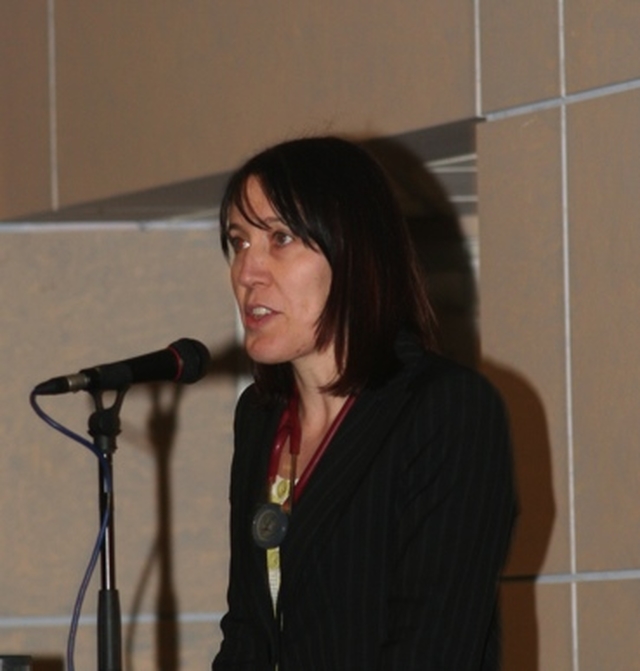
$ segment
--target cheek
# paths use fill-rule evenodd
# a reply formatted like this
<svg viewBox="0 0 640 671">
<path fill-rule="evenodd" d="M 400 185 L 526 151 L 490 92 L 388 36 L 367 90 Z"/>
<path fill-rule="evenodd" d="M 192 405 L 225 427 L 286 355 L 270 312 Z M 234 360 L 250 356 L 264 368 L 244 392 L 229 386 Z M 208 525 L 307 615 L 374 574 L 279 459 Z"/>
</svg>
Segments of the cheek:
<svg viewBox="0 0 640 671">
<path fill-rule="evenodd" d="M 318 293 L 321 297 L 322 307 L 324 308 L 329 295 L 331 289 L 332 277 L 332 272 L 328 266 L 320 271 L 318 278 Z"/>
<path fill-rule="evenodd" d="M 329 295 L 331 277 L 329 273 L 320 270 L 311 277 L 308 285 L 310 288 L 306 294 L 304 299 L 309 310 L 313 314 L 315 318 L 318 318 L 324 309 Z"/>
<path fill-rule="evenodd" d="M 237 296 L 240 289 L 240 284 L 238 280 L 238 274 L 236 266 L 232 263 L 229 270 L 229 280 L 232 291 Z"/>
</svg>

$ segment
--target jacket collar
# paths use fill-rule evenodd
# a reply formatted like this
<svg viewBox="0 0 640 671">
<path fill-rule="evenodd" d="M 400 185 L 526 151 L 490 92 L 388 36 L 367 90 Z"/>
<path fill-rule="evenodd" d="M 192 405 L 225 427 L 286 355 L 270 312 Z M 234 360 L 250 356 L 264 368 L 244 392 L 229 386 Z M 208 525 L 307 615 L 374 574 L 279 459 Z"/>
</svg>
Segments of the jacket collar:
<svg viewBox="0 0 640 671">
<path fill-rule="evenodd" d="M 311 543 L 317 546 L 327 543 L 335 523 L 354 491 L 396 424 L 396 420 L 411 397 L 411 382 L 419 372 L 427 367 L 429 358 L 424 356 L 424 351 L 409 335 L 399 338 L 396 351 L 402 366 L 397 374 L 381 387 L 364 389 L 347 415 L 309 481 L 291 518 L 288 532 L 282 546 L 282 562 L 286 577 L 283 581 L 281 594 L 295 590 L 296 583 L 302 574 Z"/>
</svg>

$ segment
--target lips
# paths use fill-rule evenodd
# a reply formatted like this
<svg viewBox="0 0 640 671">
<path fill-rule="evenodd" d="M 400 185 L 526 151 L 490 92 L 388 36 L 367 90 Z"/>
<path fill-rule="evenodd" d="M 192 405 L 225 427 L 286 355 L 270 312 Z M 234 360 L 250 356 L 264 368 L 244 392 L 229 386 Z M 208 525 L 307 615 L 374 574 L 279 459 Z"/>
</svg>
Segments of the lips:
<svg viewBox="0 0 640 671">
<path fill-rule="evenodd" d="M 256 328 L 264 322 L 268 318 L 277 313 L 273 310 L 263 305 L 250 305 L 245 308 L 244 314 L 245 318 L 245 327 L 250 328 Z"/>
<path fill-rule="evenodd" d="M 252 317 L 259 319 L 269 314 L 272 314 L 273 311 L 268 308 L 264 306 L 256 306 L 249 309 L 248 312 Z"/>
</svg>

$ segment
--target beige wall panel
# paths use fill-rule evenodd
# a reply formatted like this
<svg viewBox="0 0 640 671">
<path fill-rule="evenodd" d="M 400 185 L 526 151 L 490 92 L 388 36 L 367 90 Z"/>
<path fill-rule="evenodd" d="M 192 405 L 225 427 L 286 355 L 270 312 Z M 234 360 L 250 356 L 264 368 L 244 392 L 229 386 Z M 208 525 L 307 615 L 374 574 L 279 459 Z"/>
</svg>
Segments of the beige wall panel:
<svg viewBox="0 0 640 671">
<path fill-rule="evenodd" d="M 640 77 L 640 4 L 635 0 L 583 0 L 579 2 L 564 2 L 565 20 L 567 28 L 565 35 L 566 47 L 566 69 L 567 89 L 569 93 L 595 88 L 634 79 Z"/>
<path fill-rule="evenodd" d="M 333 132 L 386 135 L 473 116 L 473 7 L 467 0 L 409 1 L 401 2 L 283 0 L 273 3 L 222 3 L 211 0 L 193 0 L 186 5 L 165 0 L 120 1 L 107 3 L 78 3 L 73 0 L 56 0 L 60 181 L 60 198 L 62 206 L 229 170 L 253 150 L 277 139 L 303 133 Z"/>
<path fill-rule="evenodd" d="M 48 50 L 47 33 L 47 0 L 1 0 L 0 6 L 0 216 L 5 219 L 30 211 L 47 210 L 51 208 L 49 122 Z"/>
<path fill-rule="evenodd" d="M 640 90 L 570 106 L 568 115 L 569 199 L 571 250 L 572 344 L 578 562 L 582 570 L 640 567 L 640 545 L 636 542 L 640 519 L 638 501 L 640 462 L 637 440 L 640 433 L 640 415 L 638 411 L 638 373 L 640 369 L 640 321 L 636 312 L 640 301 L 640 230 L 638 226 L 638 177 L 640 169 Z"/>
<path fill-rule="evenodd" d="M 135 671 L 158 671 L 163 668 L 190 671 L 205 670 L 210 668 L 211 662 L 220 645 L 221 638 L 218 624 L 213 622 L 181 622 L 175 632 L 175 637 L 180 643 L 178 656 L 165 648 L 168 641 L 165 631 L 163 637 L 153 624 L 139 623 L 133 627 L 125 626 L 125 640 L 130 654 L 125 654 L 125 668 L 127 657 L 135 660 Z"/>
<path fill-rule="evenodd" d="M 640 657 L 640 638 L 638 634 L 638 622 L 640 622 L 640 580 L 591 583 L 580 584 L 578 592 L 579 612 L 579 638 L 580 642 L 579 665 L 580 671 L 594 671 L 611 670 L 630 671 L 637 668 Z"/>
<path fill-rule="evenodd" d="M 166 630 L 161 638 L 155 623 L 126 621 L 122 630 L 122 646 L 123 668 L 127 670 L 144 671 L 157 671 L 162 668 L 172 668 L 193 671 L 208 669 L 220 643 L 219 626 L 213 622 L 182 622 L 177 625 L 174 639 L 180 642 L 177 656 L 171 653 L 165 648 L 168 641 Z M 54 626 L 45 627 L 35 626 L 25 627 L 2 639 L 3 654 L 28 654 L 32 656 L 34 671 L 65 671 L 66 645 L 69 631 L 67 622 L 61 620 Z M 96 669 L 96 629 L 94 623 L 85 623 L 79 630 L 76 640 L 74 660 L 76 669 Z M 158 662 L 159 658 L 163 658 L 163 667 Z"/>
<path fill-rule="evenodd" d="M 532 582 L 507 582 L 502 585 L 500 603 L 503 625 L 503 671 L 548 671 L 567 670 L 572 668 L 571 602 L 570 585 L 537 584 Z"/>
<path fill-rule="evenodd" d="M 517 0 L 506 3 L 502 0 L 485 0 L 480 4 L 482 112 L 492 111 L 559 96 L 559 68 L 558 9 L 557 0 L 539 0 L 534 7 L 529 0 Z"/>
<path fill-rule="evenodd" d="M 521 513 L 508 571 L 511 575 L 567 571 L 569 566 L 568 536 L 566 413 L 565 386 L 562 218 L 560 180 L 560 125 L 558 111 L 548 112 L 480 125 L 478 129 L 478 178 L 480 257 L 480 317 L 484 370 L 501 391 L 507 403 L 512 419 Z"/>
<path fill-rule="evenodd" d="M 115 470 L 117 576 L 124 618 L 135 615 L 143 620 L 156 612 L 159 600 L 183 614 L 211 619 L 212 641 L 216 631 L 212 613 L 224 610 L 227 573 L 227 498 L 232 416 L 236 393 L 234 358 L 235 313 L 228 287 L 226 262 L 222 259 L 212 227 L 148 230 L 111 224 L 111 229 L 68 230 L 44 229 L 0 233 L 0 296 L 3 312 L 1 373 L 5 382 L 0 391 L 0 423 L 3 435 L 3 465 L 0 471 L 0 564 L 3 568 L 0 649 L 29 652 L 63 654 L 66 626 L 97 531 L 97 463 L 92 453 L 49 428 L 29 407 L 28 392 L 37 382 L 84 367 L 160 349 L 182 335 L 200 339 L 214 352 L 212 373 L 198 384 L 178 390 L 168 383 L 156 389 L 144 384 L 133 387 L 125 397 Z M 41 397 L 41 405 L 59 421 L 84 436 L 91 407 L 88 394 Z M 83 616 L 95 616 L 95 598 L 99 584 L 99 570 L 89 588 Z M 45 636 L 33 639 L 31 627 L 40 617 L 54 622 Z M 152 425 L 164 425 L 164 441 L 153 439 Z M 201 649 L 201 664 L 208 663 L 209 650 Z"/>
</svg>

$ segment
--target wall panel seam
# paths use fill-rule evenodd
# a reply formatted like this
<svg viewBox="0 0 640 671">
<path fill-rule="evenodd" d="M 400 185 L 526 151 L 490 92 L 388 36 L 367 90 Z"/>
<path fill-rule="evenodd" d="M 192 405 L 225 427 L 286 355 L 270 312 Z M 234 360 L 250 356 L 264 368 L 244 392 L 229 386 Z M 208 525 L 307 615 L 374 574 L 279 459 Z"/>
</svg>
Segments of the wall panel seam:
<svg viewBox="0 0 640 671">
<path fill-rule="evenodd" d="M 175 231 L 208 230 L 217 231 L 219 226 L 218 217 L 209 219 L 185 220 L 168 220 L 129 222 L 116 221 L 98 222 L 28 222 L 0 223 L 0 234 L 14 234 L 18 233 L 31 234 L 48 234 L 91 231 L 96 232 L 100 231 L 117 232 L 130 231 L 128 232 Z"/>
<path fill-rule="evenodd" d="M 59 186 L 58 163 L 57 120 L 56 44 L 55 21 L 55 0 L 48 0 L 47 7 L 48 64 L 48 85 L 49 107 L 49 146 L 50 190 L 51 206 L 53 211 L 57 211 L 59 207 Z"/>
<path fill-rule="evenodd" d="M 61 616 L 25 616 L 23 617 L 8 617 L 0 618 L 0 629 L 29 628 L 56 628 L 69 626 L 71 617 Z M 177 621 L 182 624 L 215 623 L 219 623 L 225 613 L 217 611 L 209 612 L 195 612 L 178 614 Z M 147 613 L 145 614 L 138 614 L 133 618 L 124 614 L 121 619 L 124 626 L 131 623 L 140 624 L 150 624 L 160 621 L 155 613 Z M 79 626 L 95 626 L 97 622 L 97 616 L 88 615 L 80 617 Z"/>
<path fill-rule="evenodd" d="M 616 582 L 635 580 L 640 580 L 640 569 L 635 569 L 631 570 L 592 571 L 573 573 L 550 574 L 512 575 L 503 577 L 500 581 L 504 584 L 524 582 L 531 582 L 539 584 L 567 584 Z"/>
<path fill-rule="evenodd" d="M 482 72 L 481 49 L 481 19 L 480 0 L 474 0 L 474 47 L 475 75 L 475 107 L 476 117 L 480 118 L 482 115 Z"/>
<path fill-rule="evenodd" d="M 577 574 L 576 512 L 574 436 L 573 417 L 572 358 L 571 336 L 572 332 L 571 313 L 570 260 L 570 221 L 568 183 L 567 109 L 568 105 L 578 101 L 576 96 L 567 96 L 566 81 L 565 0 L 558 0 L 558 35 L 560 98 L 562 102 L 560 110 L 561 135 L 560 142 L 562 218 L 563 270 L 565 366 L 567 453 L 567 476 L 569 511 L 569 544 L 571 573 L 575 577 L 570 581 L 571 597 L 571 633 L 572 665 L 573 671 L 579 671 L 579 634 Z M 603 89 L 589 92 L 594 98 L 596 94 L 610 95 L 608 86 Z"/>
<path fill-rule="evenodd" d="M 565 30 L 565 21 L 564 0 L 558 0 L 558 37 L 559 59 L 559 71 L 560 93 L 562 98 L 566 98 L 566 53 Z"/>
<path fill-rule="evenodd" d="M 491 122 L 527 114 L 558 108 L 583 102 L 603 97 L 640 89 L 640 78 L 638 78 L 620 83 L 612 84 L 577 93 L 569 94 L 540 101 L 535 103 L 507 108 L 486 113 L 482 116 L 485 121 Z"/>
</svg>

